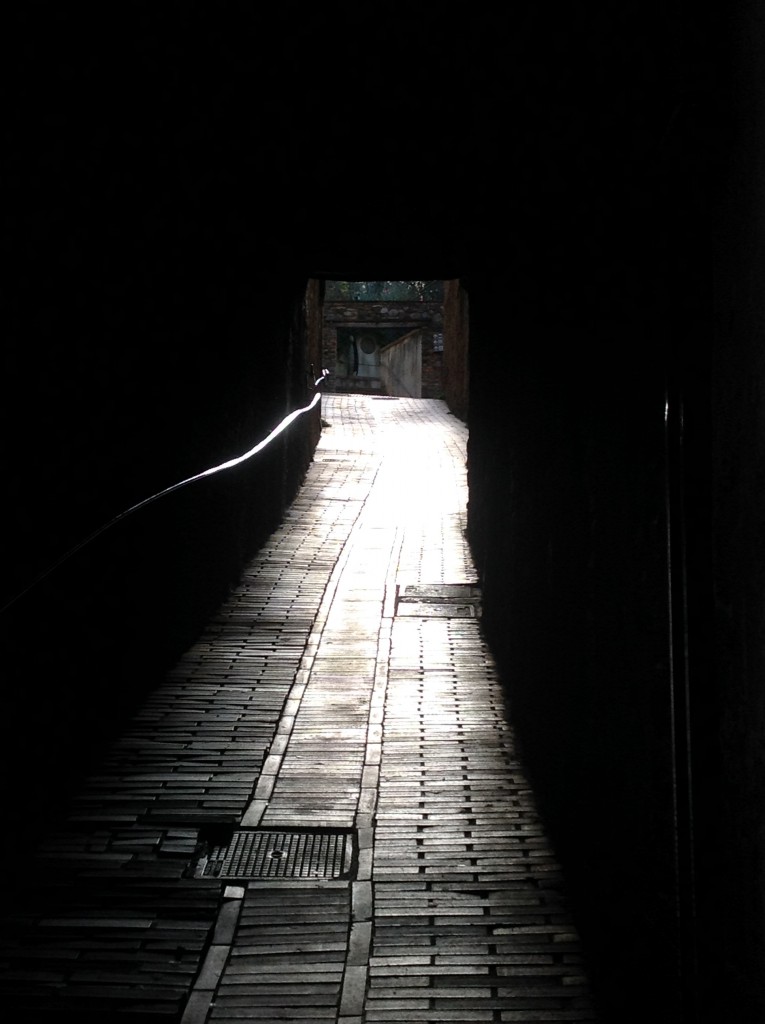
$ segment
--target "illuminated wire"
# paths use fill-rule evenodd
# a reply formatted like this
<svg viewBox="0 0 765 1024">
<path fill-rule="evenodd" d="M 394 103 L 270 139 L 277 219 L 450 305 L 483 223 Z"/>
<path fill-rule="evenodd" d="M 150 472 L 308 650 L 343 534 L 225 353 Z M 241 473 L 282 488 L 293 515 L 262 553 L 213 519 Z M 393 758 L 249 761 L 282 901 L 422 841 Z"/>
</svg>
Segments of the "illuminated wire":
<svg viewBox="0 0 765 1024">
<path fill-rule="evenodd" d="M 0 613 L 4 612 L 29 591 L 80 550 L 114 525 L 127 517 L 157 500 L 174 492 L 187 485 L 242 463 L 260 452 L 290 425 L 295 419 L 313 409 L 321 398 L 321 392 L 317 391 L 309 404 L 289 414 L 265 438 L 244 454 L 174 484 L 153 495 L 142 500 L 115 516 L 68 551 L 41 573 L 25 588 L 0 608 Z M 313 383 L 317 388 L 330 373 L 325 369 L 320 377 Z"/>
</svg>

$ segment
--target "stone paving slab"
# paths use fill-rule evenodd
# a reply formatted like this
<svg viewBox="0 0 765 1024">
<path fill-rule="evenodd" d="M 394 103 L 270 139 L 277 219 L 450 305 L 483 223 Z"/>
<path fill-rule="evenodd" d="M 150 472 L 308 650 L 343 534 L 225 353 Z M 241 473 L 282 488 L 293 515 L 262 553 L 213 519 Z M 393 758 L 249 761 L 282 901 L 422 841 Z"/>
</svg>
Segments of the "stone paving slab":
<svg viewBox="0 0 765 1024">
<path fill-rule="evenodd" d="M 25 863 L 0 941 L 0 996 L 13 1022 L 169 1021 L 187 1024 L 233 1021 L 436 1022 L 595 1021 L 579 937 L 568 914 L 560 870 L 541 825 L 507 717 L 503 687 L 480 628 L 480 588 L 466 543 L 466 428 L 438 401 L 334 395 L 323 398 L 324 431 L 302 489 L 283 520 L 204 631 L 134 717 L 101 765 L 73 800 L 66 820 Z M 211 851 L 226 849 L 234 834 L 265 830 L 269 857 L 283 857 L 293 832 L 353 836 L 353 863 L 346 877 L 290 878 L 269 867 L 270 876 L 210 877 L 200 871 Z"/>
</svg>

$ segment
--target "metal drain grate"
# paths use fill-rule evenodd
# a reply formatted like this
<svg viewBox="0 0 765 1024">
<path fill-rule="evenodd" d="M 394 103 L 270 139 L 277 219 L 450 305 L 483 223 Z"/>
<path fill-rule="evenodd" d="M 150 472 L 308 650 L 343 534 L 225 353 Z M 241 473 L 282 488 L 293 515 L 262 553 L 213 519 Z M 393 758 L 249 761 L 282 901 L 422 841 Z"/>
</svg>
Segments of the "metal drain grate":
<svg viewBox="0 0 765 1024">
<path fill-rule="evenodd" d="M 396 614 L 402 616 L 431 617 L 446 617 L 473 618 L 480 617 L 480 588 L 470 584 L 431 584 L 429 585 L 407 585 L 399 591 L 396 608 Z"/>
<path fill-rule="evenodd" d="M 353 832 L 298 832 L 270 830 L 235 831 L 229 842 L 219 845 L 212 845 L 208 854 L 198 862 L 197 877 L 277 879 L 340 879 L 348 876 L 352 866 L 353 852 Z"/>
</svg>

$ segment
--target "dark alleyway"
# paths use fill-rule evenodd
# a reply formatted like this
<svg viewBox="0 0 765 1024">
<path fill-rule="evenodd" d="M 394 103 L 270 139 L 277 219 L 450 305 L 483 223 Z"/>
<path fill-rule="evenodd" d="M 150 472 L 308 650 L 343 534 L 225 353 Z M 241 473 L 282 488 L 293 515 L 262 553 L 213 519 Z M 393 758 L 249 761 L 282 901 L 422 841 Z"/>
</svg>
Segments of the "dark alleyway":
<svg viewBox="0 0 765 1024">
<path fill-rule="evenodd" d="M 6 918 L 0 955 L 1 1004 L 14 1024 L 54 1021 L 322 1021 L 363 1022 L 594 1021 L 581 944 L 567 905 L 560 869 L 540 821 L 507 718 L 502 685 L 481 632 L 479 591 L 466 540 L 466 428 L 437 400 L 390 400 L 350 395 L 324 398 L 325 428 L 305 483 L 283 522 L 249 566 L 230 598 L 131 721 L 19 879 L 13 914 Z"/>
<path fill-rule="evenodd" d="M 226 0 L 210 5 L 132 3 L 129 9 L 14 4 L 5 15 L 2 450 L 5 524 L 1 563 L 3 885 L 31 930 L 13 931 L 6 985 L 46 1002 L 64 976 L 81 1021 L 94 990 L 113 984 L 116 1003 L 179 1014 L 187 994 L 207 1014 L 236 922 L 250 951 L 257 882 L 194 874 L 198 843 L 226 848 L 238 825 L 270 842 L 291 800 L 298 835 L 307 815 L 334 809 L 320 842 L 352 857 L 352 874 L 310 887 L 337 903 L 338 932 L 306 956 L 333 965 L 327 1005 L 348 1008 L 356 976 L 389 967 L 396 999 L 430 985 L 437 963 L 381 963 L 376 916 L 383 905 L 383 858 L 414 846 L 428 876 L 432 855 L 485 871 L 474 834 L 432 852 L 420 805 L 470 796 L 499 775 L 528 792 L 565 881 L 565 896 L 609 1024 L 765 1024 L 765 543 L 765 349 L 763 21 L 757 0 L 703 10 L 683 4 L 487 5 L 451 13 L 411 5 L 398 12 L 356 5 L 261 7 Z M 444 286 L 442 399 L 466 424 L 467 515 L 444 526 L 441 511 L 395 535 L 396 511 L 379 504 L 383 450 L 341 446 L 314 418 L 304 418 L 263 455 L 126 519 L 30 590 L 39 574 L 122 509 L 246 450 L 309 398 L 322 367 L 331 282 L 440 281 Z M 540 899 L 473 883 L 449 880 L 450 912 L 489 955 L 478 976 L 518 978 L 494 918 Z M 451 687 L 478 624 L 493 656 L 475 685 L 498 722 L 484 777 L 473 774 L 473 748 L 443 762 L 440 740 L 479 738 L 478 708 Z M 398 657 L 405 675 L 440 708 L 418 748 L 417 797 L 399 772 L 399 745 L 414 750 L 399 718 Z M 368 681 L 340 730 L 347 762 L 320 761 L 312 700 L 337 724 L 338 662 Z M 441 593 L 394 590 L 449 578 L 480 589 L 481 620 L 471 618 L 475 594 L 458 591 L 465 613 L 433 613 Z M 357 494 L 316 511 L 299 552 L 291 524 L 312 485 Z M 393 784 L 418 817 L 378 829 Z M 411 899 L 417 943 L 444 922 Z M 338 621 L 353 628 L 354 658 L 334 656 Z M 407 476 L 406 491 L 436 499 L 426 472 Z M 154 994 L 143 1005 L 125 979 L 135 968 Z M 364 600 L 347 600 L 350 571 L 369 580 Z M 366 411 L 378 427 L 401 403 L 378 401 Z M 444 651 L 433 679 L 418 651 Z M 478 1000 L 509 999 L 504 983 L 483 988 Z M 407 436 L 402 470 L 415 465 L 414 423 Z M 372 798 L 379 818 L 372 847 L 365 817 Z M 575 1012 L 576 975 L 567 994 L 560 1012 Z M 409 611 L 425 596 L 422 632 Z M 441 568 L 439 550 L 457 552 L 457 562 Z M 44 868 L 30 853 L 44 835 Z M 381 726 L 379 777 L 371 759 Z M 496 1002 L 493 1022 L 516 1011 Z M 371 600 L 380 615 L 355 616 Z M 369 550 L 361 569 L 349 554 Z"/>
</svg>

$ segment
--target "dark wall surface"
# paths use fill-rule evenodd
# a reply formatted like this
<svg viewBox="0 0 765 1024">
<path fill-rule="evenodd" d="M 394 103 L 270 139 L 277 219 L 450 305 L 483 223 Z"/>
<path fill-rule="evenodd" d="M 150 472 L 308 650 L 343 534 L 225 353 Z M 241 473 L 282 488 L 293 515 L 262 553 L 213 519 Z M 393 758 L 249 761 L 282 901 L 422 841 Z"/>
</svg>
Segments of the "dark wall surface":
<svg viewBox="0 0 765 1024">
<path fill-rule="evenodd" d="M 584 40 L 574 31 L 527 108 L 521 101 L 513 129 L 525 158 L 521 187 L 507 189 L 509 230 L 493 267 L 463 277 L 470 303 L 469 531 L 484 590 L 484 627 L 500 662 L 525 760 L 567 876 L 579 924 L 591 951 L 593 974 L 604 1020 L 677 1022 L 700 1019 L 719 996 L 719 952 L 705 947 L 703 966 L 697 969 L 699 902 L 708 910 L 719 838 L 710 829 L 718 800 L 712 763 L 714 685 L 706 672 L 711 618 L 709 603 L 709 371 L 712 306 L 707 190 L 716 127 L 693 33 L 701 28 L 668 14 L 659 31 L 626 10 L 590 24 L 593 35 Z M 691 699 L 701 707 L 697 750 L 691 715 Z M 706 891 L 699 893 L 696 870 L 701 863 Z M 693 772 L 695 757 L 703 757 L 703 772 Z"/>
<path fill-rule="evenodd" d="M 122 19 L 100 11 L 70 12 L 52 7 L 15 10 L 5 71 L 8 87 L 4 160 L 2 444 L 6 516 L 2 541 L 2 604 L 14 602 L 1 616 L 3 689 L 8 702 L 1 732 L 4 819 L 15 828 L 42 826 L 64 790 L 136 702 L 192 640 L 281 516 L 307 468 L 317 436 L 319 411 L 301 419 L 255 460 L 179 489 L 119 521 L 29 589 L 29 585 L 80 543 L 139 502 L 252 449 L 290 412 L 314 396 L 311 363 L 320 368 L 318 292 L 298 266 L 285 266 L 273 244 L 271 196 L 259 197 L 265 231 L 252 218 L 254 182 L 235 164 L 242 136 L 231 128 L 242 112 L 221 95 L 235 83 L 215 75 L 225 55 L 198 25 L 193 31 L 173 4 L 153 17 L 138 4 Z M 204 46 L 215 61 L 198 63 Z M 290 243 L 289 223 L 279 241 Z"/>
<path fill-rule="evenodd" d="M 462 420 L 467 422 L 470 394 L 469 359 L 470 336 L 469 315 L 469 303 L 467 294 L 458 280 L 445 282 L 444 307 L 444 331 L 443 384 L 444 398 L 451 412 Z"/>
<path fill-rule="evenodd" d="M 765 39 L 759 4 L 748 2 L 737 6 L 726 24 L 719 81 L 723 114 L 719 183 L 714 210 L 716 235 L 715 286 L 715 342 L 712 365 L 713 527 L 712 565 L 714 612 L 715 746 L 710 753 L 718 786 L 718 816 L 712 827 L 721 838 L 717 860 L 710 868 L 716 900 L 705 933 L 705 948 L 717 959 L 724 978 L 726 996 L 734 992 L 742 1007 L 737 1019 L 765 1020 L 765 987 L 762 965 L 765 955 L 765 749 L 765 557 L 763 524 L 765 520 L 765 348 L 763 341 L 765 250 L 765 208 L 762 191 L 765 94 L 760 70 Z"/>
<path fill-rule="evenodd" d="M 661 352 L 651 348 L 639 326 L 624 324 L 619 336 L 641 353 L 628 376 L 604 370 L 612 362 L 593 340 L 593 325 L 585 332 L 566 324 L 573 351 L 543 356 L 537 348 L 519 340 L 505 360 L 501 377 L 480 342 L 485 331 L 493 333 L 499 314 L 490 296 L 471 289 L 474 390 L 484 401 L 471 403 L 469 456 L 471 537 L 485 595 L 484 627 L 503 671 L 512 716 L 544 815 L 566 871 L 580 926 L 593 952 L 594 976 L 609 1014 L 639 1021 L 650 1007 L 652 1020 L 679 1021 L 677 901 L 675 869 L 674 770 L 670 654 L 664 428 L 665 372 Z M 532 327 L 527 310 L 514 308 L 516 325 Z"/>
</svg>

